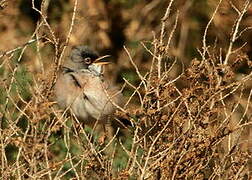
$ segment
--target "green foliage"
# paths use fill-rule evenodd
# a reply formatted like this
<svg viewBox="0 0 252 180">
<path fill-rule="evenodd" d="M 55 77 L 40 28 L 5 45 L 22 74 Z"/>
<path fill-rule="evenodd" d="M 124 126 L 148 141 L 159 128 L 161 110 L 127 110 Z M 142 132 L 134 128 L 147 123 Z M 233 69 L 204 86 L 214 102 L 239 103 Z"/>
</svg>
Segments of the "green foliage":
<svg viewBox="0 0 252 180">
<path fill-rule="evenodd" d="M 7 155 L 7 157 L 6 155 L 8 161 L 10 165 L 14 163 L 15 163 L 16 157 L 17 159 L 18 151 L 18 147 L 14 146 L 16 145 L 9 144 L 4 148 L 6 149 L 4 149 Z"/>
<path fill-rule="evenodd" d="M 19 93 L 24 100 L 27 100 L 32 97 L 31 96 L 30 87 L 31 87 L 33 83 L 32 77 L 29 73 L 26 68 L 21 66 L 17 71 L 15 75 L 15 82 L 13 83 L 13 87 L 12 87 L 14 92 Z"/>
</svg>

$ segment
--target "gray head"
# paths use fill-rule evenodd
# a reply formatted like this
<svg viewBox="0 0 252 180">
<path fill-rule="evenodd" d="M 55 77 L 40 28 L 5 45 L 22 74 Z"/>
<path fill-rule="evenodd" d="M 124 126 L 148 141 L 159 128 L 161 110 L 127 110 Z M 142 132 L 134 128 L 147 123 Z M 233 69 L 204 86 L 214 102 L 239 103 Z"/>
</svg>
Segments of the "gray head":
<svg viewBox="0 0 252 180">
<path fill-rule="evenodd" d="M 88 66 L 92 64 L 95 60 L 99 58 L 99 57 L 98 53 L 94 51 L 87 46 L 75 46 L 77 47 L 73 47 L 69 58 L 66 60 L 64 66 L 73 70 L 88 69 Z"/>
</svg>

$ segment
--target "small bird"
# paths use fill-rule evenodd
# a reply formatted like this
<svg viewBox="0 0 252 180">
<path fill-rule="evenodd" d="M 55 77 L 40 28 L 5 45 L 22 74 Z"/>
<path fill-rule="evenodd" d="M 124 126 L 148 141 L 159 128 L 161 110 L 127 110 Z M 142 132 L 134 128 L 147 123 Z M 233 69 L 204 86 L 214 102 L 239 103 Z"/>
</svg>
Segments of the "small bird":
<svg viewBox="0 0 252 180">
<path fill-rule="evenodd" d="M 61 109 L 65 109 L 69 108 L 74 114 L 78 119 L 81 122 L 88 125 L 96 124 L 96 121 L 98 126 L 98 131 L 105 131 L 101 133 L 105 133 L 106 129 L 106 125 L 111 123 L 111 115 L 115 112 L 116 108 L 115 104 L 121 107 L 122 103 L 122 95 L 115 86 L 111 86 L 104 78 L 103 73 L 103 65 L 110 63 L 104 59 L 106 58 L 100 57 L 99 58 L 99 54 L 92 50 L 87 46 L 78 46 L 73 48 L 71 53 L 61 68 L 55 86 L 55 92 L 56 100 Z"/>
</svg>

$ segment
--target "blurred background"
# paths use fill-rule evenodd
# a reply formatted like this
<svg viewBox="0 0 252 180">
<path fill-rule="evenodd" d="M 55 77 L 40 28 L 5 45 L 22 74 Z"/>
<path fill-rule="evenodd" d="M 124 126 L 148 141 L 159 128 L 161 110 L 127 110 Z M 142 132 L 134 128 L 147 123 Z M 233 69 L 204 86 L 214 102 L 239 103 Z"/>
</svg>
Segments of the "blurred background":
<svg viewBox="0 0 252 180">
<path fill-rule="evenodd" d="M 161 20 L 169 3 L 169 0 L 104 0 L 97 1 L 93 0 L 79 0 L 77 6 L 76 17 L 68 46 L 72 46 L 82 44 L 88 45 L 95 49 L 102 55 L 109 54 L 114 65 L 108 67 L 110 74 L 114 77 L 115 81 L 121 81 L 121 76 L 127 76 L 134 81 L 134 74 L 131 74 L 129 70 L 131 66 L 123 46 L 128 48 L 134 61 L 140 66 L 142 71 L 149 68 L 152 57 L 144 48 L 140 43 L 144 43 L 146 47 L 150 48 L 154 39 L 159 37 L 160 32 Z M 209 0 L 193 1 L 180 0 L 174 1 L 170 18 L 167 21 L 168 34 L 174 25 L 177 13 L 179 13 L 177 25 L 169 52 L 169 57 L 175 56 L 187 66 L 193 58 L 201 56 L 196 49 L 202 47 L 202 38 L 205 28 L 215 9 L 219 0 Z M 22 0 L 8 1 L 2 0 L 0 12 L 0 52 L 5 52 L 24 44 L 30 40 L 37 27 L 40 20 L 40 15 L 35 9 L 41 10 L 41 0 L 32 1 Z M 237 16 L 236 8 L 241 10 L 245 1 L 243 0 L 223 0 L 217 13 L 214 18 L 207 35 L 207 44 L 222 47 L 224 53 L 229 42 L 230 34 Z M 48 22 L 54 32 L 55 36 L 60 44 L 65 42 L 70 28 L 75 0 L 48 0 L 43 2 L 44 4 L 42 10 L 45 14 Z M 54 51 L 53 47 L 46 38 L 51 38 L 48 28 L 41 27 L 38 29 L 38 34 L 46 39 L 41 41 L 39 45 L 41 57 L 38 57 L 36 42 L 29 45 L 24 53 L 20 62 L 26 66 L 30 72 L 37 73 L 51 65 L 53 61 Z M 245 56 L 251 59 L 252 55 L 251 45 L 252 45 L 251 31 L 246 31 L 239 39 L 235 46 L 239 47 L 247 42 L 241 50 L 241 57 Z M 252 8 L 246 13 L 242 23 L 241 28 L 252 26 Z M 249 70 L 247 64 L 242 64 L 242 69 L 238 69 L 241 73 L 245 73 Z"/>
</svg>

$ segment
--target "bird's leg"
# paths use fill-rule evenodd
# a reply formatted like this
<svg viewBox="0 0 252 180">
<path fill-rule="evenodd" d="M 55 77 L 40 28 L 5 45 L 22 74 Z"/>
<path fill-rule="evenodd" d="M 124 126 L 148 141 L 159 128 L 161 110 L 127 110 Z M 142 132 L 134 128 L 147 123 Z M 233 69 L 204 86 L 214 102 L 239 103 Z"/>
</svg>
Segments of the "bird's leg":
<svg viewBox="0 0 252 180">
<path fill-rule="evenodd" d="M 113 129 L 110 118 L 112 117 L 107 117 L 106 123 L 104 125 L 105 133 L 108 138 L 109 142 L 113 137 L 114 135 Z"/>
<path fill-rule="evenodd" d="M 102 145 L 103 144 L 104 144 L 106 138 L 106 134 L 104 125 L 102 124 L 97 125 L 99 126 L 99 131 L 97 131 L 102 133 L 99 134 L 98 143 Z"/>
<path fill-rule="evenodd" d="M 114 134 L 110 119 L 107 117 L 102 117 L 106 119 L 105 121 L 106 122 L 102 124 L 98 124 L 96 129 L 99 130 L 96 132 L 100 132 L 99 139 L 98 137 L 98 141 L 101 145 L 102 143 L 103 145 L 106 140 L 110 141 L 113 137 Z"/>
</svg>

